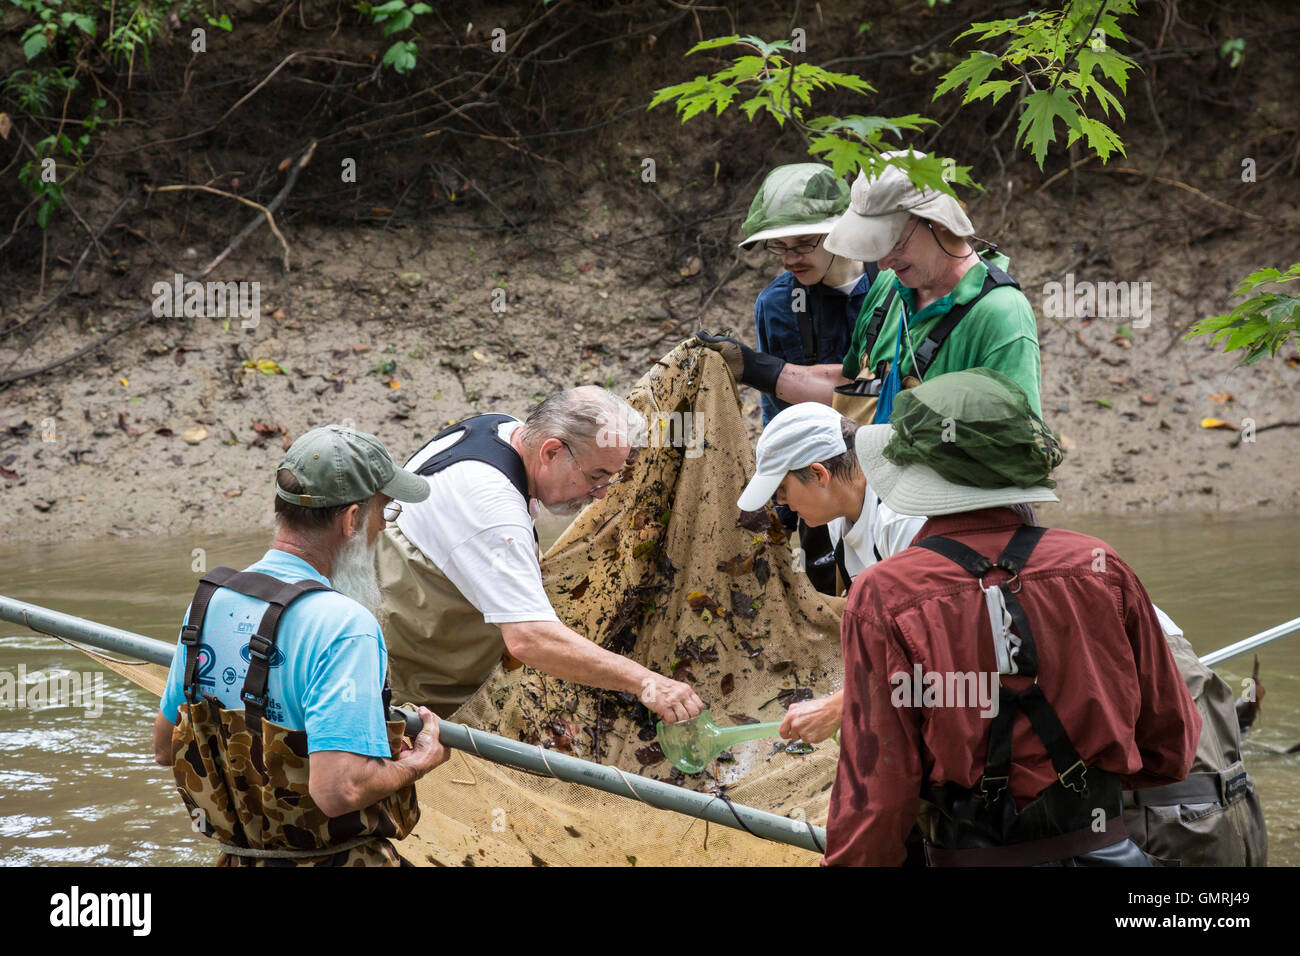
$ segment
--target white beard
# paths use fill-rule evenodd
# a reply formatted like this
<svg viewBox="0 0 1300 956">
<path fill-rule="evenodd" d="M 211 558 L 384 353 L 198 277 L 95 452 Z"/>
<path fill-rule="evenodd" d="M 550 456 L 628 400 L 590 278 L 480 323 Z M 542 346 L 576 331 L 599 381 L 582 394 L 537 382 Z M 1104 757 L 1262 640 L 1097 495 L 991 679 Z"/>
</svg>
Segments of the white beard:
<svg viewBox="0 0 1300 956">
<path fill-rule="evenodd" d="M 551 504 L 544 505 L 547 511 L 555 515 L 565 517 L 571 517 L 577 514 L 588 504 L 596 499 L 588 494 L 583 496 Z"/>
<path fill-rule="evenodd" d="M 376 548 L 367 544 L 368 526 L 368 524 L 346 541 L 336 554 L 330 578 L 331 585 L 334 589 L 359 603 L 373 614 L 377 613 L 381 600 L 376 561 Z"/>
</svg>

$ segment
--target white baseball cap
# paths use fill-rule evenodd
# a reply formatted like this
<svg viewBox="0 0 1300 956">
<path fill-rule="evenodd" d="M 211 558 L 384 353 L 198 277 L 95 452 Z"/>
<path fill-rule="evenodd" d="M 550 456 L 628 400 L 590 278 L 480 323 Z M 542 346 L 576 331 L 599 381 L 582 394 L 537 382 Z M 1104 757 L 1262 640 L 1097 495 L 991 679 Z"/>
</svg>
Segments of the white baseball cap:
<svg viewBox="0 0 1300 956">
<path fill-rule="evenodd" d="M 819 403 L 809 402 L 792 405 L 778 413 L 765 428 L 756 446 L 756 472 L 739 497 L 738 506 L 743 512 L 762 509 L 789 472 L 842 454 L 848 450 L 842 431 L 842 416 L 829 406 Z"/>
</svg>

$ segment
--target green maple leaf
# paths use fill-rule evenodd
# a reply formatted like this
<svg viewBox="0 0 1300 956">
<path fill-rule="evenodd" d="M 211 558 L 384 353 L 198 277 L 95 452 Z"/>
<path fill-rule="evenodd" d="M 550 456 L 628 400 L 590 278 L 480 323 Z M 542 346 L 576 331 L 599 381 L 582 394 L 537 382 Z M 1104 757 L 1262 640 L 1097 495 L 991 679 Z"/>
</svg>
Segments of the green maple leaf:
<svg viewBox="0 0 1300 956">
<path fill-rule="evenodd" d="M 1054 90 L 1040 90 L 1026 96 L 1024 111 L 1021 116 L 1017 130 L 1017 145 L 1023 143 L 1028 144 L 1032 156 L 1042 169 L 1048 144 L 1056 140 L 1054 124 L 1057 117 L 1061 118 L 1069 129 L 1078 131 L 1080 115 L 1077 108 L 1070 98 L 1070 89 L 1058 87 Z"/>
<path fill-rule="evenodd" d="M 984 82 L 992 71 L 1001 66 L 1001 61 L 996 55 L 980 50 L 973 52 L 963 61 L 943 76 L 932 97 L 936 99 L 945 93 L 966 83 L 968 91 Z"/>
</svg>

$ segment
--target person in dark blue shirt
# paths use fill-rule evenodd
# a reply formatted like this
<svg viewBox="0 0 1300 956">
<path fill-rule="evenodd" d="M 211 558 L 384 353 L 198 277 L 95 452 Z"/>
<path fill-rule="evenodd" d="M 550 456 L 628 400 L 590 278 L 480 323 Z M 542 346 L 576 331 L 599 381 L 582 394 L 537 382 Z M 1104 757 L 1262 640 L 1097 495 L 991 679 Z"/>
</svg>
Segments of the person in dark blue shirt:
<svg viewBox="0 0 1300 956">
<path fill-rule="evenodd" d="M 830 254 L 821 241 L 850 203 L 848 183 L 835 176 L 830 168 L 817 162 L 778 166 L 768 174 L 753 201 L 742 229 L 746 238 L 740 245 L 748 249 L 760 244 L 781 262 L 784 270 L 758 294 L 754 307 L 758 351 L 801 366 L 843 361 L 858 315 L 874 274 L 860 263 Z M 765 393 L 761 398 L 764 425 L 789 404 Z"/>
</svg>

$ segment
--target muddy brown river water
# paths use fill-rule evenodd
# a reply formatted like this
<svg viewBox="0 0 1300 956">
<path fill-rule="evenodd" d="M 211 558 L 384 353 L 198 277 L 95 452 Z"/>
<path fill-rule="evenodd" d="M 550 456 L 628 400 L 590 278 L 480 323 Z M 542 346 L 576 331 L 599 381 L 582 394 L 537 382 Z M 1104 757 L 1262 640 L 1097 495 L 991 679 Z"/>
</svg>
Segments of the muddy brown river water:
<svg viewBox="0 0 1300 956">
<path fill-rule="evenodd" d="M 0 691 L 6 674 L 14 684 L 21 675 L 76 673 L 84 695 L 61 707 L 0 698 L 0 864 L 209 864 L 216 856 L 212 847 L 190 829 L 169 772 L 153 764 L 150 733 L 157 699 L 60 643 L 0 621 Z M 1072 518 L 1067 525 L 1106 539 L 1136 568 L 1153 599 L 1178 623 L 1201 654 L 1300 615 L 1300 515 L 1275 518 L 1218 519 L 1192 516 L 1140 519 Z M 196 584 L 196 564 L 245 566 L 264 552 L 269 536 L 102 540 L 50 546 L 10 545 L 0 556 L 0 594 L 174 642 L 186 604 Z M 1245 741 L 1246 762 L 1263 796 L 1273 865 L 1300 865 L 1300 754 L 1285 755 L 1285 749 L 1300 742 L 1300 634 L 1261 650 L 1261 682 L 1266 691 L 1262 716 Z M 1250 656 L 1224 662 L 1217 670 L 1236 688 L 1251 671 Z"/>
</svg>

